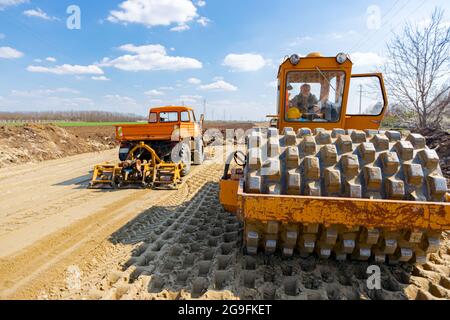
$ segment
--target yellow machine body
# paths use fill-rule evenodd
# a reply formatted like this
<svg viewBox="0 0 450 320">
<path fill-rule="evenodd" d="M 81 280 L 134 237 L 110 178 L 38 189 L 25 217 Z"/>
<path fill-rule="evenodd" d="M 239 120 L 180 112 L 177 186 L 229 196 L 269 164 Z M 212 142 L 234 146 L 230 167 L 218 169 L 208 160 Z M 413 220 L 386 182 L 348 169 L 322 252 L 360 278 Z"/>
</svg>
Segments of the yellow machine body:
<svg viewBox="0 0 450 320">
<path fill-rule="evenodd" d="M 416 134 L 410 134 L 406 137 L 399 132 L 379 130 L 381 121 L 387 109 L 387 101 L 382 74 L 352 75 L 352 63 L 349 58 L 324 57 L 316 53 L 303 58 L 287 59 L 281 64 L 278 74 L 278 100 L 277 115 L 272 115 L 271 128 L 255 128 L 247 138 L 246 165 L 238 171 L 226 172 L 220 183 L 220 202 L 227 211 L 235 213 L 244 225 L 244 244 L 247 254 L 256 254 L 262 251 L 269 254 L 278 252 L 288 257 L 298 251 L 301 255 L 317 254 L 321 258 L 334 257 L 338 260 L 345 260 L 349 257 L 360 260 L 373 260 L 378 263 L 387 261 L 391 263 L 408 262 L 425 263 L 429 253 L 438 251 L 441 231 L 450 229 L 450 206 L 446 180 L 442 175 L 437 154 L 426 146 L 425 138 Z M 337 121 L 290 121 L 303 115 L 287 106 L 289 96 L 287 78 L 290 72 L 301 70 L 321 74 L 327 70 L 332 70 L 344 75 L 340 115 Z M 379 81 L 381 93 L 384 102 L 378 115 L 347 115 L 347 109 L 350 81 L 354 77 L 376 77 Z M 312 74 L 310 81 L 321 78 Z"/>
</svg>

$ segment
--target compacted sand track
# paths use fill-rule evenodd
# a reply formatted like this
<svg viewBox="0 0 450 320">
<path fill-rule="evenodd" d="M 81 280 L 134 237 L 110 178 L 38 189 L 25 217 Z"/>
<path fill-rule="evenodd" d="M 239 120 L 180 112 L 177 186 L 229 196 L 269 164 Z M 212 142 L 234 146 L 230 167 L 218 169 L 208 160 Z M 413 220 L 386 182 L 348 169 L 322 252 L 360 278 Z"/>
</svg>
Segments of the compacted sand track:
<svg viewBox="0 0 450 320">
<path fill-rule="evenodd" d="M 368 263 L 321 260 L 314 257 L 302 258 L 296 255 L 290 259 L 260 255 L 255 257 L 243 256 L 241 249 L 242 226 L 233 216 L 222 209 L 218 200 L 218 182 L 222 174 L 222 165 L 208 163 L 193 170 L 179 190 L 171 191 L 129 190 L 109 191 L 87 190 L 88 172 L 94 163 L 114 156 L 115 151 L 78 156 L 60 160 L 45 162 L 34 168 L 16 167 L 6 171 L 0 171 L 1 191 L 12 198 L 0 200 L 0 298 L 68 299 L 349 299 L 450 299 L 450 236 L 446 233 L 440 252 L 431 256 L 429 262 L 420 267 L 408 265 L 381 266 L 382 290 L 368 290 L 366 284 Z"/>
</svg>

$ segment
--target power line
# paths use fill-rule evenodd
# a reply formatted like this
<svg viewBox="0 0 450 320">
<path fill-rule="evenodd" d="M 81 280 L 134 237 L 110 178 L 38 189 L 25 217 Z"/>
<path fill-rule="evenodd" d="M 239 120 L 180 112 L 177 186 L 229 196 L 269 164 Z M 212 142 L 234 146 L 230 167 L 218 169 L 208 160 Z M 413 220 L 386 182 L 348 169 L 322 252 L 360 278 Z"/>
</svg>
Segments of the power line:
<svg viewBox="0 0 450 320">
<path fill-rule="evenodd" d="M 409 12 L 407 16 L 409 16 L 414 12 L 418 11 L 427 1 L 428 0 L 423 0 L 419 5 Z M 390 29 L 385 32 L 380 33 L 379 35 L 383 36 L 381 38 L 381 39 L 385 38 L 392 30 L 391 27 L 393 26 L 393 22 L 389 25 Z M 403 9 L 409 3 L 407 2 L 398 10 L 397 10 L 393 16 L 394 17 L 396 17 Z M 372 43 L 376 43 L 379 37 L 375 37 L 377 38 L 373 39 Z M 374 36 L 378 34 L 381 31 L 383 31 L 384 30 L 380 29 L 374 34 Z M 364 45 L 370 38 L 369 38 L 360 45 Z"/>
<path fill-rule="evenodd" d="M 418 11 L 427 1 L 428 0 L 423 0 L 418 6 L 409 12 L 407 16 L 409 16 L 414 12 Z M 383 39 L 393 30 L 390 28 L 387 31 L 380 34 L 382 38 L 378 37 L 371 42 L 378 42 L 374 40 Z M 402 6 L 400 10 L 398 10 L 394 16 L 395 16 L 409 3 L 406 3 L 406 4 Z M 380 28 L 377 33 L 382 30 Z M 392 27 L 392 22 L 391 24 L 389 27 Z"/>
<path fill-rule="evenodd" d="M 350 50 L 350 52 L 353 52 L 355 48 L 359 47 L 360 43 L 364 41 L 371 31 L 369 28 L 366 32 L 357 42 Z M 397 4 L 401 0 L 396 0 L 394 4 L 388 9 L 386 13 L 382 16 L 381 21 L 387 17 L 391 11 Z"/>
<path fill-rule="evenodd" d="M 380 28 L 379 29 L 375 31 L 372 35 L 363 39 L 353 50 L 354 51 L 358 50 L 360 48 L 364 45 L 370 40 L 372 39 L 384 29 Z M 384 25 L 388 25 L 391 26 L 390 21 L 391 23 L 392 18 L 395 18 L 406 6 L 409 2 L 407 1 L 400 7 L 399 7 L 389 19 L 386 19 Z M 386 17 L 387 16 L 383 17 L 386 18 Z M 373 40 L 372 43 L 374 43 Z"/>
</svg>

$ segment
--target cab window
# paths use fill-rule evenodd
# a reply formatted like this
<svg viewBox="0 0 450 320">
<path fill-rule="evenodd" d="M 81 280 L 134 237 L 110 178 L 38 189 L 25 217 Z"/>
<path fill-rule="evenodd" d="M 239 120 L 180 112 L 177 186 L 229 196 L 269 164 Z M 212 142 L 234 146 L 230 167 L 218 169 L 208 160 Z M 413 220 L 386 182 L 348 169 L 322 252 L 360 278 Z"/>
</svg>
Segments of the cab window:
<svg viewBox="0 0 450 320">
<path fill-rule="evenodd" d="M 190 122 L 189 113 L 187 111 L 183 111 L 182 113 L 181 111 L 181 122 Z"/>
<path fill-rule="evenodd" d="M 149 123 L 157 123 L 157 113 L 153 112 L 151 112 L 149 116 Z"/>
<path fill-rule="evenodd" d="M 160 113 L 159 114 L 160 122 L 163 123 L 174 122 L 178 122 L 178 112 L 162 112 Z"/>
<path fill-rule="evenodd" d="M 352 77 L 351 80 L 347 108 L 347 115 L 361 115 L 376 116 L 382 114 L 385 103 L 380 79 L 376 76 L 360 76 L 358 77 Z"/>
<path fill-rule="evenodd" d="M 345 73 L 342 71 L 324 71 L 319 69 L 316 71 L 292 71 L 288 73 L 286 82 L 285 113 L 285 120 L 291 122 L 339 122 L 340 118 L 345 82 Z"/>
</svg>

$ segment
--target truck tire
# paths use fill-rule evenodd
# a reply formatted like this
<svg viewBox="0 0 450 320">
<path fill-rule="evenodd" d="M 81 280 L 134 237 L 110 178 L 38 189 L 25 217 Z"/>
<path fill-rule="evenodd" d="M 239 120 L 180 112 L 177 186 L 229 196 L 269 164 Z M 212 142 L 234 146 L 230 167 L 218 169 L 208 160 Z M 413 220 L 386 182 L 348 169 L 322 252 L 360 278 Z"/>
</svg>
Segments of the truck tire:
<svg viewBox="0 0 450 320">
<path fill-rule="evenodd" d="M 193 153 L 193 164 L 196 165 L 202 165 L 204 161 L 204 150 L 203 141 L 200 139 L 198 142 L 196 139 L 195 144 L 195 149 Z"/>
<path fill-rule="evenodd" d="M 180 157 L 181 161 L 184 165 L 184 167 L 181 172 L 181 176 L 183 177 L 190 173 L 191 159 L 191 152 L 189 146 L 186 144 L 182 144 L 180 152 Z"/>
</svg>

